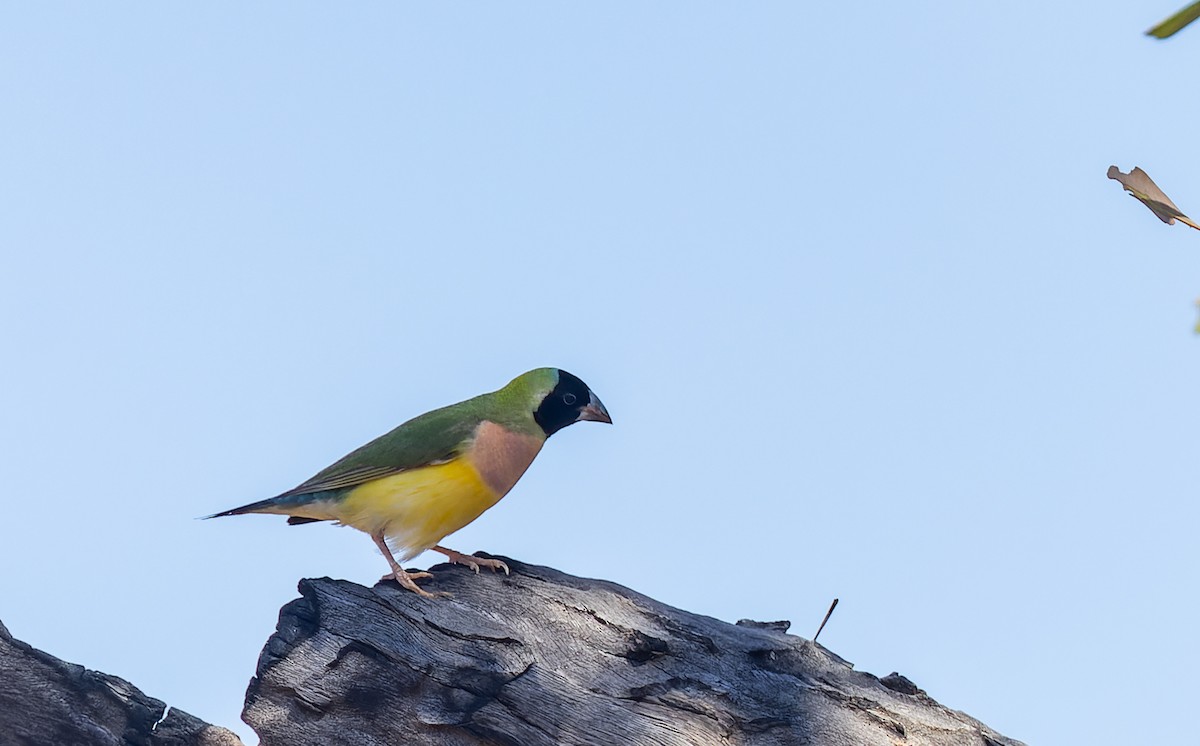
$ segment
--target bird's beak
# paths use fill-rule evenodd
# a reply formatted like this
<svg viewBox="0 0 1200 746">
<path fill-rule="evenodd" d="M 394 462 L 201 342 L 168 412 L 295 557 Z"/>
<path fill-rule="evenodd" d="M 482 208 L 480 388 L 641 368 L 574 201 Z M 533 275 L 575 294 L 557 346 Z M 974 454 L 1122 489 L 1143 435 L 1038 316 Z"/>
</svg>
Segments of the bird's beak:
<svg viewBox="0 0 1200 746">
<path fill-rule="evenodd" d="M 595 394 L 589 391 L 589 403 L 582 408 L 576 421 L 593 421 L 611 424 L 612 420 L 607 410 Z"/>
</svg>

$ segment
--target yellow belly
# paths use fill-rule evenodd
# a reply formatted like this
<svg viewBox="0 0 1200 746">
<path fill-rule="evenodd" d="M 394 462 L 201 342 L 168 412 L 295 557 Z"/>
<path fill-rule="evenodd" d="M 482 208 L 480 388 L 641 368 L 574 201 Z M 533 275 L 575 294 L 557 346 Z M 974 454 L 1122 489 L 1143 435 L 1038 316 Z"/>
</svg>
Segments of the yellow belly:
<svg viewBox="0 0 1200 746">
<path fill-rule="evenodd" d="M 372 534 L 383 533 L 404 561 L 439 543 L 442 538 L 462 528 L 495 504 L 503 496 L 490 489 L 473 466 L 463 458 L 448 463 L 430 466 L 371 481 L 355 488 L 332 509 L 333 517 L 342 523 Z"/>
</svg>

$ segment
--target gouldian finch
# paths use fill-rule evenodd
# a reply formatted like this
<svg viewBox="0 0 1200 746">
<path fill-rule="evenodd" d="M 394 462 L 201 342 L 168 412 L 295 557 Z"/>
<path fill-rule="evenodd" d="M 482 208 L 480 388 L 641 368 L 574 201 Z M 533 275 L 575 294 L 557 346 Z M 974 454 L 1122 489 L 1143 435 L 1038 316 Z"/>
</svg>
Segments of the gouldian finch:
<svg viewBox="0 0 1200 746">
<path fill-rule="evenodd" d="M 603 404 L 580 378 L 556 368 L 538 368 L 518 376 L 501 389 L 418 416 L 352 452 L 298 486 L 274 497 L 208 516 L 213 517 L 253 513 L 288 515 L 291 525 L 329 520 L 367 532 L 390 564 L 391 576 L 403 587 L 425 597 L 433 596 L 415 584 L 417 579 L 431 577 L 430 573 L 405 571 L 400 564 L 431 548 L 478 572 L 480 566 L 509 571 L 502 561 L 468 556 L 439 545 L 443 538 L 469 524 L 506 495 L 529 467 L 550 435 L 578 421 L 612 422 Z"/>
</svg>

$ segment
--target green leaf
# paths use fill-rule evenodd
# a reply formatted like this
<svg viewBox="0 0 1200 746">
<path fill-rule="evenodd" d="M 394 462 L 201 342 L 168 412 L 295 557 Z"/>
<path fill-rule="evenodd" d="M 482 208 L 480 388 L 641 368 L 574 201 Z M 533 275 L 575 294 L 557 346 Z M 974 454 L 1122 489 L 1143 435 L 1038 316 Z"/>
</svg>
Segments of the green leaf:
<svg viewBox="0 0 1200 746">
<path fill-rule="evenodd" d="M 1200 2 L 1196 2 L 1179 11 L 1148 30 L 1145 34 L 1161 39 L 1165 39 L 1173 35 L 1186 26 L 1200 17 Z"/>
</svg>

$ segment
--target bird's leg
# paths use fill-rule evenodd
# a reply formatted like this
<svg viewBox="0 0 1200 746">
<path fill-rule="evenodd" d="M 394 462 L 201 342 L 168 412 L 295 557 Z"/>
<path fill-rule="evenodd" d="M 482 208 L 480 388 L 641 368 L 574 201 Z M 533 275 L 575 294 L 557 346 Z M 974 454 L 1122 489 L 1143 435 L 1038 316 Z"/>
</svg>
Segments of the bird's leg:
<svg viewBox="0 0 1200 746">
<path fill-rule="evenodd" d="M 503 561 L 492 559 L 481 558 L 463 554 L 454 550 L 442 547 L 441 545 L 432 547 L 432 550 L 443 554 L 447 556 L 449 562 L 466 565 L 476 573 L 478 574 L 480 566 L 491 568 L 494 572 L 499 569 L 504 571 L 506 575 L 510 574 L 509 568 Z"/>
<path fill-rule="evenodd" d="M 419 587 L 414 580 L 432 577 L 431 573 L 425 572 L 410 573 L 401 568 L 395 559 L 382 534 L 373 534 L 372 538 L 392 568 L 392 573 L 384 576 L 381 580 L 395 579 L 401 586 L 416 593 L 421 596 L 428 598 L 433 598 L 436 596 Z"/>
</svg>

